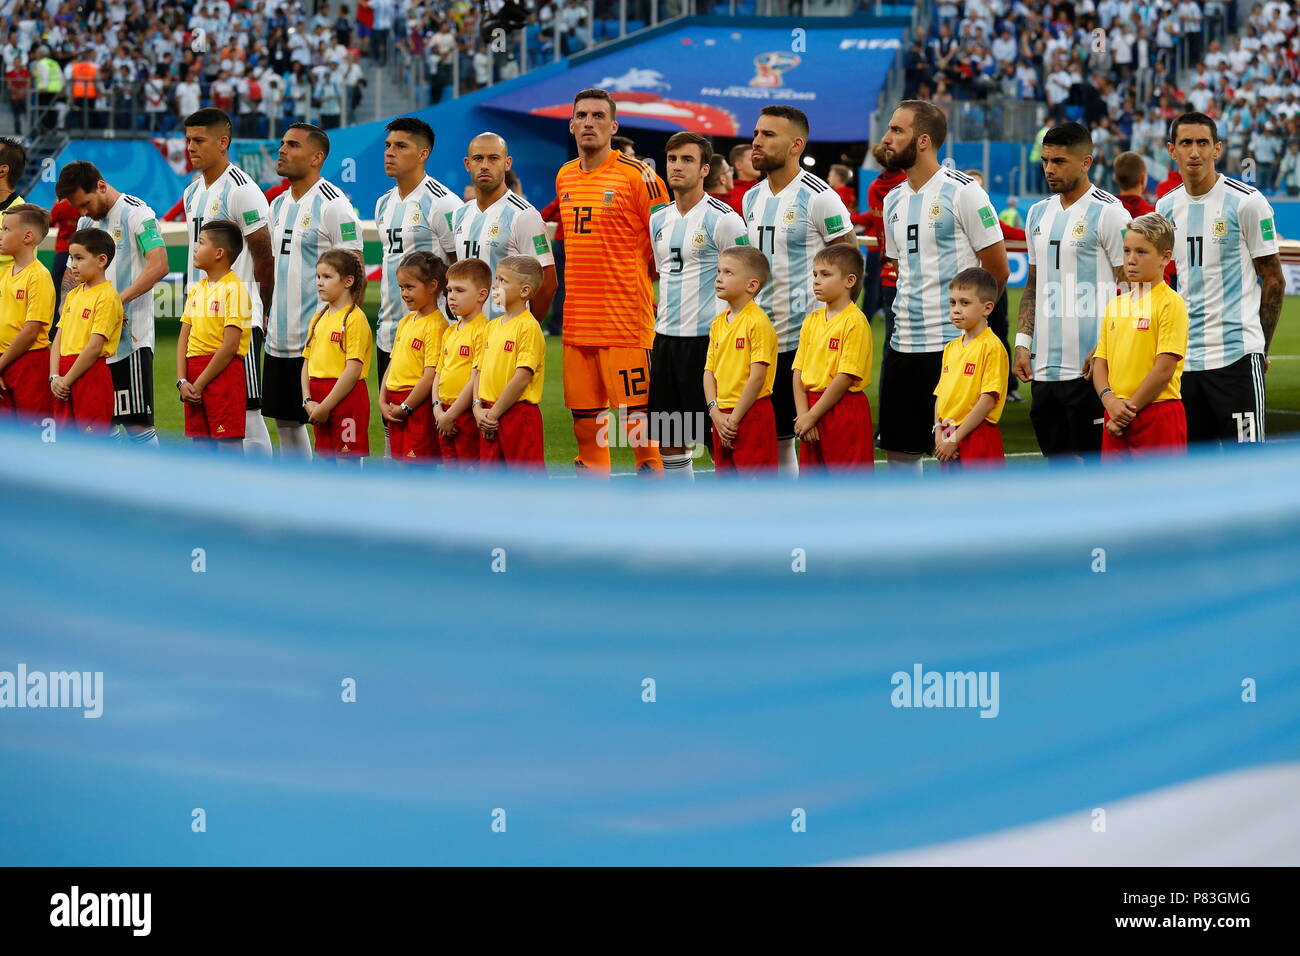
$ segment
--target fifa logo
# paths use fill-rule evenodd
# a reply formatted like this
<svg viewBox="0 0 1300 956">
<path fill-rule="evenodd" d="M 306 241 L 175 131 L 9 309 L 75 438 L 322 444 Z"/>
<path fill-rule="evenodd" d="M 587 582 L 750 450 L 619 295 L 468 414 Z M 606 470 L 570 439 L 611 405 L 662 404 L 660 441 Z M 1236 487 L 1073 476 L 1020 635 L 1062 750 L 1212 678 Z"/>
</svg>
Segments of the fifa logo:
<svg viewBox="0 0 1300 956">
<path fill-rule="evenodd" d="M 782 74 L 797 66 L 801 61 L 801 57 L 796 54 L 779 51 L 762 53 L 754 58 L 756 74 L 749 82 L 749 86 L 768 88 L 782 87 Z"/>
</svg>

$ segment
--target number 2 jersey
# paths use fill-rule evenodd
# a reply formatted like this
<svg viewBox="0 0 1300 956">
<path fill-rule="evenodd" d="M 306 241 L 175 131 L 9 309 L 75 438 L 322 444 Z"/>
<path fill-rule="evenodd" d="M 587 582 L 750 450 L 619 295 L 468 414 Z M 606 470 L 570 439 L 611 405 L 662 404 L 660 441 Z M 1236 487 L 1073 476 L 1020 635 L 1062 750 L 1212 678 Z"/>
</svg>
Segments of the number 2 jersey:
<svg viewBox="0 0 1300 956">
<path fill-rule="evenodd" d="M 603 164 L 590 171 L 582 170 L 579 158 L 562 165 L 555 178 L 565 242 L 565 288 L 563 342 L 568 346 L 652 348 L 654 330 L 653 296 L 649 268 L 653 258 L 649 227 L 651 214 L 671 200 L 664 182 L 645 164 L 612 149 Z"/>
<path fill-rule="evenodd" d="M 427 175 L 410 193 L 401 198 L 396 185 L 378 199 L 375 209 L 375 221 L 382 248 L 382 271 L 379 319 L 375 345 L 384 352 L 391 352 L 398 321 L 408 312 L 400 296 L 397 274 L 401 259 L 408 253 L 419 250 L 433 252 L 450 263 L 454 254 L 451 217 L 462 203 L 446 187 Z"/>
<path fill-rule="evenodd" d="M 1187 303 L 1189 323 L 1187 353 L 1183 371 L 1192 372 L 1224 368 L 1251 353 L 1264 353 L 1265 344 L 1260 315 L 1260 288 L 1253 259 L 1279 254 L 1272 206 L 1258 190 L 1219 174 L 1216 184 L 1205 195 L 1190 196 L 1182 184 L 1157 201 L 1157 211 L 1175 224 L 1174 258 L 1177 270 L 1178 291 Z"/>
<path fill-rule="evenodd" d="M 911 353 L 942 352 L 947 341 L 963 333 L 950 322 L 949 283 L 962 270 L 980 265 L 977 252 L 1004 240 L 1001 228 L 986 192 L 970 177 L 943 166 L 916 192 L 906 179 L 887 194 L 884 205 L 885 256 L 898 262 L 894 336 L 889 346 L 898 351 Z"/>
</svg>

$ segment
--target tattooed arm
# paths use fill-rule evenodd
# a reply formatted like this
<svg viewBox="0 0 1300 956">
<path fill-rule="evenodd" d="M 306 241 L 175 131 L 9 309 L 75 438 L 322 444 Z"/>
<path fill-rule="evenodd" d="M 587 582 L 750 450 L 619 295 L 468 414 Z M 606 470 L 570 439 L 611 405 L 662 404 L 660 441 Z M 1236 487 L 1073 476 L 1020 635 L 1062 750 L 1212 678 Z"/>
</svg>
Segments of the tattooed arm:
<svg viewBox="0 0 1300 956">
<path fill-rule="evenodd" d="M 1019 305 L 1017 334 L 1033 335 L 1036 303 L 1036 266 L 1031 264 L 1028 268 L 1026 282 Z M 1021 382 L 1030 382 L 1032 378 L 1032 366 L 1031 355 L 1028 349 L 1017 346 L 1014 351 L 1013 371 Z"/>
<path fill-rule="evenodd" d="M 1274 254 L 1257 258 L 1253 260 L 1256 273 L 1261 283 L 1260 318 L 1265 340 L 1265 370 L 1269 367 L 1268 351 L 1279 320 L 1285 289 L 1285 280 L 1279 256 Z"/>
</svg>

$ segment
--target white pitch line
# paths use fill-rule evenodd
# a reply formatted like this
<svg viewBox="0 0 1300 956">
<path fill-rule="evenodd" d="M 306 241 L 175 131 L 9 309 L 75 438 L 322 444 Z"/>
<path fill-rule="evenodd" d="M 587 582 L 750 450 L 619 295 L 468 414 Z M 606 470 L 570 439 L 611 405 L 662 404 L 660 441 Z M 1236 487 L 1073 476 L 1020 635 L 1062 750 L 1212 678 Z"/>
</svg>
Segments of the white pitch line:
<svg viewBox="0 0 1300 956">
<path fill-rule="evenodd" d="M 1300 415 L 1300 410 L 1285 410 L 1268 408 L 1265 413 L 1279 415 Z"/>
</svg>

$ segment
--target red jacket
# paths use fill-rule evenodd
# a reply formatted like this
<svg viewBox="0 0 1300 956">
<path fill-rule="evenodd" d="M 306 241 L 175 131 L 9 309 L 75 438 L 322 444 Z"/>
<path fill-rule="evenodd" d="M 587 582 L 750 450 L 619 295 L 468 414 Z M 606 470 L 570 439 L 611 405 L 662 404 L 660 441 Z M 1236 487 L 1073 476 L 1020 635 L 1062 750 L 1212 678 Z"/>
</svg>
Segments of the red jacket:
<svg viewBox="0 0 1300 956">
<path fill-rule="evenodd" d="M 1005 240 L 1017 240 L 1024 241 L 1026 238 L 1025 230 L 1018 227 L 1011 226 L 999 220 L 999 224 Z"/>
<path fill-rule="evenodd" d="M 552 241 L 557 242 L 563 241 L 563 223 L 560 217 L 560 202 L 558 196 L 540 211 L 540 215 L 544 222 L 556 222 L 556 231 Z"/>
<path fill-rule="evenodd" d="M 749 189 L 756 185 L 756 181 L 746 181 L 737 179 L 733 179 L 733 187 L 730 195 L 726 200 L 739 215 L 744 216 L 743 205 L 743 197 Z"/>
<path fill-rule="evenodd" d="M 857 201 L 857 191 L 851 187 L 847 186 L 835 187 L 835 191 L 840 197 L 851 214 L 856 211 Z"/>
<path fill-rule="evenodd" d="M 867 235 L 876 239 L 878 249 L 883 257 L 884 253 L 884 236 L 883 203 L 888 192 L 906 179 L 906 172 L 883 170 L 868 187 L 867 200 L 868 211 L 853 218 L 854 223 L 863 225 Z M 896 287 L 897 279 L 897 270 L 894 264 L 882 265 L 881 286 Z"/>
<path fill-rule="evenodd" d="M 52 208 L 50 214 L 50 225 L 57 227 L 57 231 L 55 248 L 56 254 L 68 252 L 69 239 L 74 232 L 81 215 L 67 200 L 63 199 L 58 201 Z"/>
<path fill-rule="evenodd" d="M 1171 167 L 1167 177 L 1164 181 L 1157 186 L 1156 192 L 1157 198 L 1161 198 L 1167 193 L 1178 186 L 1182 184 L 1181 176 L 1176 167 Z"/>
<path fill-rule="evenodd" d="M 1116 196 L 1121 202 L 1129 213 L 1132 218 L 1136 218 L 1139 216 L 1155 211 L 1155 207 L 1146 200 L 1144 196 L 1136 194 L 1120 194 Z"/>
</svg>

